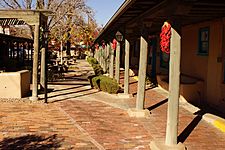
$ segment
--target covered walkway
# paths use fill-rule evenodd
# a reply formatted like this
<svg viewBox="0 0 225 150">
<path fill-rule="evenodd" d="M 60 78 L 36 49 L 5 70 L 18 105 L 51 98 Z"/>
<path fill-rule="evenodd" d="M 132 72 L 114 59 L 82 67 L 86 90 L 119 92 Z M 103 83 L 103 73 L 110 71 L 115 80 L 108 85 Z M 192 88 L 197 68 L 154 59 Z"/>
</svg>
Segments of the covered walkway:
<svg viewBox="0 0 225 150">
<path fill-rule="evenodd" d="M 135 98 L 127 99 L 121 99 L 114 95 L 110 95 L 106 93 L 91 89 L 86 76 L 92 73 L 91 68 L 85 60 L 77 61 L 78 68 L 73 72 L 71 72 L 65 76 L 65 80 L 60 80 L 50 85 L 49 102 L 47 105 L 43 103 L 44 100 L 31 102 L 28 98 L 14 100 L 6 99 L 1 99 L 1 104 L 0 144 L 0 148 L 5 149 L 19 148 L 24 146 L 34 149 L 38 147 L 44 149 L 58 148 L 65 149 L 146 149 L 150 149 L 149 144 L 152 140 L 165 137 L 165 130 L 167 99 L 167 94 L 159 88 L 147 89 L 146 92 L 147 96 L 144 107 L 150 109 L 151 117 L 147 118 L 132 118 L 128 116 L 127 109 L 135 107 Z M 221 150 L 225 149 L 225 137 L 224 133 L 202 119 L 202 112 L 200 111 L 194 114 L 186 109 L 185 103 L 180 103 L 180 111 L 179 115 L 180 123 L 178 131 L 178 141 L 183 142 L 188 149 L 193 150 L 210 150 L 212 149 Z M 130 81 L 131 92 L 136 94 L 137 84 L 131 76 Z M 121 82 L 123 79 L 123 74 L 121 74 Z"/>
</svg>

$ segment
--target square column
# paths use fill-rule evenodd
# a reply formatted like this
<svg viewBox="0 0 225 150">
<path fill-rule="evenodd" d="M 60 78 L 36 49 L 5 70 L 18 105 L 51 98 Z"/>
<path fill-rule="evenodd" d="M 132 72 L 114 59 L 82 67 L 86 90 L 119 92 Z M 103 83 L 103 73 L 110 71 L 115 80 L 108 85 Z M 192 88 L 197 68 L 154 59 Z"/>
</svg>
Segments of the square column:
<svg viewBox="0 0 225 150">
<path fill-rule="evenodd" d="M 152 141 L 150 144 L 150 148 L 153 150 L 169 149 L 178 150 L 185 150 L 185 146 L 181 143 L 177 143 L 178 127 L 179 104 L 179 99 L 180 93 L 179 95 L 180 89 L 180 67 L 181 47 L 181 38 L 179 34 L 172 28 L 171 29 L 170 58 L 169 79 L 169 95 L 168 104 L 167 119 L 166 134 L 166 138 L 165 143 L 161 141 Z"/>
<path fill-rule="evenodd" d="M 130 50 L 130 44 L 128 40 L 126 38 L 125 40 L 125 66 L 124 81 L 124 94 L 129 94 L 129 64 Z"/>
<path fill-rule="evenodd" d="M 112 79 L 114 76 L 114 49 L 112 47 L 112 43 L 110 43 L 110 47 L 109 45 L 110 48 L 109 49 L 110 53 L 109 51 L 110 59 L 110 63 L 109 66 L 110 64 L 109 69 L 109 75 Z"/>
<path fill-rule="evenodd" d="M 179 95 L 180 90 L 179 85 L 180 87 L 180 65 L 181 45 L 181 38 L 179 34 L 172 28 L 171 29 L 171 42 L 170 49 L 171 47 L 170 58 L 169 77 L 169 94 L 168 105 L 167 120 L 166 139 L 166 145 L 176 145 L 177 143 L 178 126 L 179 104 L 179 99 L 180 93 Z"/>
<path fill-rule="evenodd" d="M 102 65 L 104 73 L 106 73 L 107 69 L 107 46 L 104 46 L 102 54 L 103 62 L 103 67 Z"/>
<path fill-rule="evenodd" d="M 145 91 L 145 87 L 146 87 L 145 83 L 146 79 L 147 60 L 147 58 L 148 48 L 147 50 L 148 45 L 147 41 L 141 36 L 140 41 L 140 57 L 139 64 L 138 81 L 137 97 L 136 102 L 136 109 L 139 110 L 143 110 L 144 108 Z"/>
<path fill-rule="evenodd" d="M 46 58 L 46 50 L 47 49 L 43 48 L 41 50 L 41 71 L 40 80 L 40 84 L 42 91 L 44 89 L 45 79 L 46 79 L 45 74 L 45 70 L 46 64 L 45 60 L 46 62 L 45 56 Z"/>
<path fill-rule="evenodd" d="M 35 25 L 34 40 L 34 47 L 33 62 L 33 67 L 32 82 L 32 97 L 30 97 L 30 100 L 38 100 L 38 79 L 37 81 L 38 73 L 38 60 L 39 44 L 39 37 L 40 31 L 39 27 L 40 27 L 39 25 Z"/>
<path fill-rule="evenodd" d="M 110 59 L 109 61 L 110 57 L 110 45 L 108 43 L 106 46 L 106 70 L 108 74 L 109 72 L 109 65 Z"/>
<path fill-rule="evenodd" d="M 102 56 L 102 46 L 100 46 L 99 49 L 99 63 L 101 67 L 103 66 L 103 62 L 101 61 L 103 61 Z"/>
<path fill-rule="evenodd" d="M 115 69 L 115 78 L 117 81 L 118 84 L 120 81 L 120 43 L 118 42 L 117 41 L 116 54 Z"/>
<path fill-rule="evenodd" d="M 145 84 L 146 78 L 147 60 L 147 50 L 148 44 L 146 40 L 141 36 L 140 39 L 140 57 L 139 64 L 138 81 L 137 97 L 136 102 L 136 108 L 127 110 L 130 117 L 149 117 L 150 115 L 148 109 L 144 109 L 145 90 L 146 85 Z"/>
</svg>

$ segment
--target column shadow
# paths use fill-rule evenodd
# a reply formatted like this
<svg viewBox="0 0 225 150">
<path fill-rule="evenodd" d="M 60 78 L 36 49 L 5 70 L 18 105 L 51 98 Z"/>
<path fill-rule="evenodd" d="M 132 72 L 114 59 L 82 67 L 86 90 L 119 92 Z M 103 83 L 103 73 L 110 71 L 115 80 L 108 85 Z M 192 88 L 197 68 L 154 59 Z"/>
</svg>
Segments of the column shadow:
<svg viewBox="0 0 225 150">
<path fill-rule="evenodd" d="M 70 92 L 58 94 L 56 95 L 50 96 L 47 98 L 51 98 L 59 96 L 68 95 L 72 94 L 77 93 L 83 92 L 91 90 L 92 89 L 82 89 L 82 90 Z"/>
<path fill-rule="evenodd" d="M 146 87 L 145 92 L 154 88 L 158 86 L 151 86 L 147 88 Z M 137 91 L 133 93 L 130 93 L 134 96 L 138 95 L 137 94 Z"/>
<path fill-rule="evenodd" d="M 149 111 L 150 111 L 157 108 L 162 105 L 168 102 L 168 97 L 167 99 L 160 101 L 160 102 L 153 105 L 147 108 Z"/>
<path fill-rule="evenodd" d="M 83 87 L 84 86 L 86 85 L 78 85 L 80 86 L 73 87 L 62 89 L 54 90 L 50 92 L 55 92 L 69 90 Z"/>
<path fill-rule="evenodd" d="M 100 92 L 98 91 L 94 92 L 93 92 L 80 95 L 76 96 L 67 97 L 62 99 L 56 100 L 55 100 L 49 103 L 61 102 L 60 101 L 68 100 L 68 99 L 81 97 L 94 94 Z"/>
<path fill-rule="evenodd" d="M 202 119 L 202 117 L 205 113 L 204 111 L 200 110 L 196 112 L 193 114 L 197 115 L 189 124 L 180 134 L 177 139 L 177 141 L 182 143 L 185 142 L 185 141 L 189 136 L 192 132 L 197 126 Z"/>
</svg>

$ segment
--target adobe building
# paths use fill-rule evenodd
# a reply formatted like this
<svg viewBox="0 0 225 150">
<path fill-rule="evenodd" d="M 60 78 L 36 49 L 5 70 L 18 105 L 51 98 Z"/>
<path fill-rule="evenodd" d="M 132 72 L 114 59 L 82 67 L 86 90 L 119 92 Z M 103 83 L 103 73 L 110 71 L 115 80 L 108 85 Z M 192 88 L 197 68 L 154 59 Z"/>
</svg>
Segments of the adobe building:
<svg viewBox="0 0 225 150">
<path fill-rule="evenodd" d="M 157 79 L 158 85 L 169 91 L 166 137 L 165 144 L 154 142 L 151 143 L 151 148 L 167 146 L 173 149 L 184 149 L 184 147 L 177 142 L 177 129 L 179 109 L 179 98 L 184 97 L 188 102 L 201 107 L 208 106 L 224 112 L 225 104 L 225 25 L 225 1 L 218 1 L 214 2 L 209 0 L 167 0 L 157 1 L 135 0 L 126 0 L 108 22 L 100 33 L 95 42 L 99 47 L 95 52 L 95 56 L 104 68 L 106 62 L 100 54 L 103 52 L 108 55 L 110 64 L 107 64 L 110 76 L 113 77 L 119 81 L 119 77 L 120 67 L 125 68 L 124 87 L 124 93 L 129 95 L 129 69 L 132 69 L 138 77 L 138 88 L 136 104 L 136 108 L 131 111 L 134 116 L 145 115 L 144 103 L 145 99 L 145 86 L 146 74 Z M 166 22 L 171 25 L 170 46 L 170 53 L 162 52 L 160 46 L 160 35 L 162 31 L 162 27 Z M 117 39 L 117 45 L 113 44 L 115 39 Z M 115 66 L 115 77 L 113 73 L 114 64 Z"/>
</svg>

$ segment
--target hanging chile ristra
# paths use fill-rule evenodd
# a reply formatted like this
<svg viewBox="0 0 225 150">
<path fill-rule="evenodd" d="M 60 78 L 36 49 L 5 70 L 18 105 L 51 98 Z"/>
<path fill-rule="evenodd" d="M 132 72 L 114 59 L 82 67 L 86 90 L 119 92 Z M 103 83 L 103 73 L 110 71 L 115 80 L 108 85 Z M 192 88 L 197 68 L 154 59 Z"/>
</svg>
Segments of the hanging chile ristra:
<svg viewBox="0 0 225 150">
<path fill-rule="evenodd" d="M 113 39 L 113 43 L 112 46 L 113 50 L 116 50 L 117 42 L 117 40 L 115 39 Z"/>
<path fill-rule="evenodd" d="M 95 44 L 95 49 L 98 50 L 99 50 L 99 45 L 97 44 Z"/>
<path fill-rule="evenodd" d="M 161 30 L 160 37 L 161 41 L 160 42 L 160 47 L 162 51 L 168 54 L 170 53 L 170 47 L 171 31 L 171 26 L 168 22 L 164 22 L 164 23 Z"/>
</svg>

